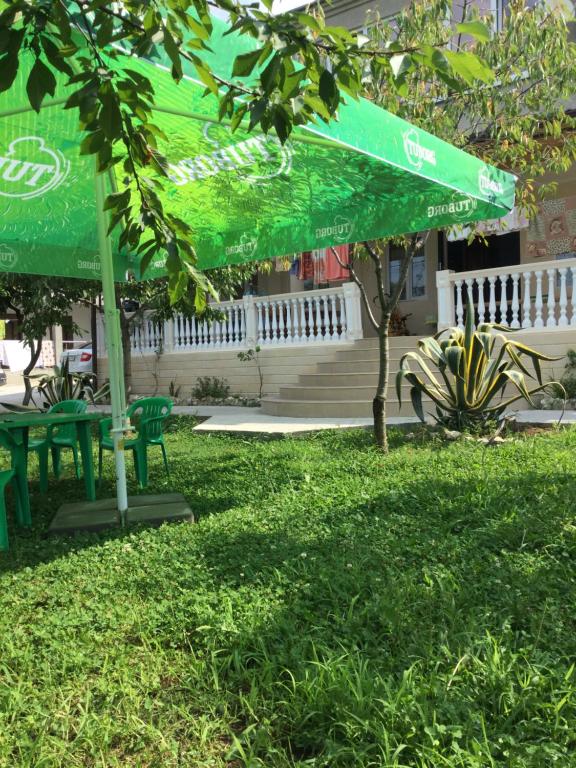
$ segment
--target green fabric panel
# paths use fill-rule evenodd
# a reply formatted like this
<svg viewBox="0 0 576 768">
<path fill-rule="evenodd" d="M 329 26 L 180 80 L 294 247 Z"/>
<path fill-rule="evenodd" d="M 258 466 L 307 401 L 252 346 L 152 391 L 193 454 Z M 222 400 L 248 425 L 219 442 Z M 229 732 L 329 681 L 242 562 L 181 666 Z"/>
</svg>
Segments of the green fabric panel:
<svg viewBox="0 0 576 768">
<path fill-rule="evenodd" d="M 118 65 L 139 70 L 153 81 L 156 93 L 155 119 L 170 139 L 159 147 L 169 160 L 171 178 L 164 181 L 161 197 L 166 208 L 192 225 L 200 269 L 263 259 L 320 247 L 499 217 L 513 207 L 515 178 L 496 169 L 361 99 L 341 107 L 337 121 L 299 128 L 285 147 L 272 136 L 235 131 L 217 121 L 217 101 L 191 75 L 176 85 L 164 62 L 120 57 Z M 28 68 L 23 60 L 15 89 L 0 96 L 0 270 L 94 278 L 100 277 L 94 194 L 94 157 L 80 157 L 76 110 L 64 111 L 60 103 L 68 90 L 61 76 L 53 106 L 45 106 L 39 116 L 27 108 L 25 85 Z M 217 20 L 211 63 L 219 74 L 229 78 L 235 54 L 254 47 L 255 41 L 236 34 L 219 39 L 225 27 Z M 124 280 L 128 269 L 140 278 L 165 274 L 163 259 L 159 257 L 142 277 L 135 257 L 128 258 L 115 248 L 115 279 Z"/>
</svg>

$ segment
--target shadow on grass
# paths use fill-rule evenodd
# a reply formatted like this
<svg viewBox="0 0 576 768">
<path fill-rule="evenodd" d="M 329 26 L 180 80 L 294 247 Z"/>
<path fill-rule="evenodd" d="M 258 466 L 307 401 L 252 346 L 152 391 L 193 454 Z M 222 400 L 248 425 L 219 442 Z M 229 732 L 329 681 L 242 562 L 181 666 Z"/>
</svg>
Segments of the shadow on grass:
<svg viewBox="0 0 576 768">
<path fill-rule="evenodd" d="M 574 465 L 567 442 L 544 469 L 538 465 L 547 443 L 527 442 L 509 454 L 465 446 L 436 455 L 427 444 L 422 462 L 417 444 L 383 459 L 368 451 L 369 436 L 354 433 L 344 437 L 325 435 L 296 446 L 287 441 L 265 453 L 257 440 L 196 437 L 173 452 L 172 488 L 212 510 L 200 526 L 165 526 L 155 536 L 144 530 L 126 544 L 49 574 L 71 577 L 54 600 L 39 571 L 37 593 L 49 606 L 49 632 L 39 619 L 40 643 L 49 643 L 58 620 L 63 616 L 65 641 L 73 646 L 78 635 L 66 635 L 68 607 L 91 611 L 84 620 L 125 645 L 165 658 L 185 660 L 173 683 L 153 694 L 165 713 L 174 709 L 178 722 L 195 717 L 195 694 L 200 689 L 214 697 L 219 712 L 225 711 L 247 757 L 238 758 L 239 765 L 299 766 L 304 759 L 312 766 L 449 766 L 455 768 L 507 765 L 529 768 L 550 764 L 567 765 L 576 697 L 568 669 L 576 651 L 573 511 L 576 507 Z M 123 535 L 113 532 L 80 540 L 37 541 L 49 551 L 22 551 L 19 564 L 44 561 Z M 151 491 L 162 490 L 158 462 Z M 86 658 L 92 653 L 89 633 L 82 638 Z M 505 471 L 498 466 L 498 456 L 508 457 Z M 125 606 L 134 606 L 135 616 L 126 617 Z"/>
</svg>

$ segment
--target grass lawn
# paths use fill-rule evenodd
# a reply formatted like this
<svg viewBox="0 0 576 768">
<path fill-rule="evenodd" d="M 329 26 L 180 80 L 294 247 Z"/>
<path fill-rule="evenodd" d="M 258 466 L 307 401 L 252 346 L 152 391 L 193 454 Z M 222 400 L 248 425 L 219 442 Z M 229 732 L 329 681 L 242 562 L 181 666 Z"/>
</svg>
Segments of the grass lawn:
<svg viewBox="0 0 576 768">
<path fill-rule="evenodd" d="M 191 422 L 180 418 L 167 439 L 174 478 L 166 482 L 158 453 L 151 463 L 151 491 L 176 490 L 185 493 L 199 522 L 70 538 L 42 538 L 50 514 L 63 501 L 83 498 L 67 462 L 65 478 L 42 500 L 33 482 L 34 527 L 26 532 L 11 530 L 11 554 L 0 556 L 0 766 L 8 768 L 107 768 L 302 767 L 539 768 L 576 766 L 576 429 L 521 439 L 494 449 L 471 443 L 408 442 L 395 433 L 389 457 L 378 456 L 365 432 L 326 433 L 303 439 L 270 441 L 192 434 Z M 111 494 L 112 458 L 107 456 L 107 487 L 100 492 Z"/>
</svg>

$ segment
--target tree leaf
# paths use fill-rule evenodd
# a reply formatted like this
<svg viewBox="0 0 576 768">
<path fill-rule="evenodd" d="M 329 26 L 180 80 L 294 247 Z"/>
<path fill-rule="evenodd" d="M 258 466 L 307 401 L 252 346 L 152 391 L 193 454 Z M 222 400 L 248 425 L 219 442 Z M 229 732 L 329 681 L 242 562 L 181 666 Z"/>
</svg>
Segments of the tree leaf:
<svg viewBox="0 0 576 768">
<path fill-rule="evenodd" d="M 38 113 L 46 95 L 54 95 L 56 87 L 56 80 L 52 72 L 40 58 L 37 58 L 31 70 L 27 81 L 26 88 L 27 93 L 30 104 L 34 110 Z"/>
<path fill-rule="evenodd" d="M 172 64 L 172 75 L 175 80 L 180 80 L 183 75 L 182 64 L 180 56 L 180 48 L 172 34 L 168 28 L 164 26 L 164 35 L 163 40 L 164 48 Z"/>
<path fill-rule="evenodd" d="M 456 30 L 460 33 L 467 35 L 469 35 L 482 42 L 488 42 L 491 38 L 490 28 L 486 24 L 479 20 L 464 22 L 456 24 Z"/>
<path fill-rule="evenodd" d="M 334 75 L 329 70 L 324 69 L 320 77 L 319 86 L 319 93 L 320 97 L 327 107 L 330 113 L 334 112 L 339 102 L 339 94 Z"/>
<path fill-rule="evenodd" d="M 456 52 L 445 50 L 444 55 L 451 66 L 452 71 L 464 79 L 468 84 L 472 84 L 477 80 L 488 83 L 493 82 L 495 75 L 491 68 L 479 57 L 472 53 L 466 52 Z"/>
<path fill-rule="evenodd" d="M 251 74 L 260 57 L 261 49 L 257 49 L 237 56 L 234 61 L 232 75 L 236 77 L 245 77 Z"/>
</svg>

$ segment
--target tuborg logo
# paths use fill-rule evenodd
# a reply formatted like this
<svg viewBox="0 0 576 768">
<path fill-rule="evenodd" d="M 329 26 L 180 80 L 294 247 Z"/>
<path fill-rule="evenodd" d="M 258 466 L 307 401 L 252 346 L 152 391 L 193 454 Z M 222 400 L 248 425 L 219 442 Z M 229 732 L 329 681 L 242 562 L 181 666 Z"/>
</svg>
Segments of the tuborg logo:
<svg viewBox="0 0 576 768">
<path fill-rule="evenodd" d="M 274 136 L 256 135 L 234 144 L 230 144 L 230 133 L 227 129 L 222 135 L 223 127 L 206 123 L 203 130 L 204 138 L 215 148 L 207 153 L 181 159 L 177 163 L 169 165 L 169 177 L 175 185 L 180 186 L 225 172 L 236 171 L 247 181 L 256 182 L 263 182 L 291 172 L 293 150 L 289 143 L 283 144 Z"/>
<path fill-rule="evenodd" d="M 427 218 L 434 218 L 449 215 L 458 220 L 465 221 L 473 212 L 477 207 L 477 201 L 469 196 L 462 197 L 454 193 L 450 201 L 442 204 L 428 206 L 427 211 Z"/>
<path fill-rule="evenodd" d="M 354 223 L 347 218 L 338 216 L 335 217 L 333 225 L 325 227 L 320 227 L 315 230 L 315 234 L 316 238 L 333 238 L 335 241 L 343 243 L 349 243 L 354 229 Z"/>
<path fill-rule="evenodd" d="M 0 195 L 12 198 L 27 199 L 38 197 L 59 186 L 69 173 L 70 165 L 61 152 L 47 147 L 43 139 L 35 136 L 25 136 L 14 140 L 10 143 L 6 152 L 0 155 Z"/>
<path fill-rule="evenodd" d="M 12 271 L 17 263 L 18 258 L 14 250 L 9 246 L 5 244 L 0 244 L 0 271 Z"/>
<path fill-rule="evenodd" d="M 225 252 L 227 256 L 240 254 L 244 260 L 249 260 L 254 254 L 257 248 L 258 243 L 258 239 L 247 234 L 243 234 L 240 239 L 236 244 L 226 247 Z"/>
<path fill-rule="evenodd" d="M 483 168 L 479 170 L 478 181 L 480 192 L 484 194 L 503 194 L 504 192 L 503 185 L 499 182 L 490 178 L 486 169 Z"/>
<path fill-rule="evenodd" d="M 421 169 L 424 162 L 436 166 L 436 152 L 420 145 L 420 137 L 417 131 L 413 128 L 403 133 L 403 144 L 405 153 L 409 163 L 417 169 Z"/>
</svg>

